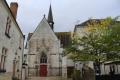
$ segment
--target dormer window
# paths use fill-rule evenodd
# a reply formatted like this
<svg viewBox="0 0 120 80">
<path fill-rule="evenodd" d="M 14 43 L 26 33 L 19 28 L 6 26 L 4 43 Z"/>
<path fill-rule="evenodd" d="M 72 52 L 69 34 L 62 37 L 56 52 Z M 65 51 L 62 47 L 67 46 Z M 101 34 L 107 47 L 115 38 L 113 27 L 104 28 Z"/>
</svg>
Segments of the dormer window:
<svg viewBox="0 0 120 80">
<path fill-rule="evenodd" d="M 11 26 L 11 20 L 8 16 L 7 18 L 6 26 L 5 35 L 9 38 L 10 38 L 10 34 L 9 33 Z"/>
</svg>

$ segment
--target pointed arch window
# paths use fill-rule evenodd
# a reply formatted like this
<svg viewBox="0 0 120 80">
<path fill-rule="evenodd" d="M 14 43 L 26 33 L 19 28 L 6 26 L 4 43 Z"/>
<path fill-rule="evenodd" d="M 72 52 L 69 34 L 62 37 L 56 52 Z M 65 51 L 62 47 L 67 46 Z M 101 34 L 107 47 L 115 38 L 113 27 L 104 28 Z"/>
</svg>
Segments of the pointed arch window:
<svg viewBox="0 0 120 80">
<path fill-rule="evenodd" d="M 7 49 L 3 47 L 2 50 L 1 60 L 0 64 L 1 62 L 0 66 L 0 70 L 3 70 L 4 72 L 5 68 L 6 58 L 7 53 Z"/>
<path fill-rule="evenodd" d="M 43 52 L 40 59 L 40 63 L 47 63 L 47 55 L 44 53 Z"/>
<path fill-rule="evenodd" d="M 6 25 L 5 35 L 9 38 L 10 38 L 10 34 L 9 33 L 11 26 L 11 20 L 8 15 Z"/>
</svg>

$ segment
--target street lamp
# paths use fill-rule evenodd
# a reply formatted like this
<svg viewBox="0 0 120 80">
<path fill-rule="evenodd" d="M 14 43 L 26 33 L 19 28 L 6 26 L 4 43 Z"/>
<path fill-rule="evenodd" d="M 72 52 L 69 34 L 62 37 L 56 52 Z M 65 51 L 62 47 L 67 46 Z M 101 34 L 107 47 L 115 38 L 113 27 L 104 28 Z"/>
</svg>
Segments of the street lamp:
<svg viewBox="0 0 120 80">
<path fill-rule="evenodd" d="M 17 77 L 15 76 L 16 72 L 16 58 L 14 58 L 13 63 L 13 69 L 12 80 L 17 80 Z"/>
</svg>

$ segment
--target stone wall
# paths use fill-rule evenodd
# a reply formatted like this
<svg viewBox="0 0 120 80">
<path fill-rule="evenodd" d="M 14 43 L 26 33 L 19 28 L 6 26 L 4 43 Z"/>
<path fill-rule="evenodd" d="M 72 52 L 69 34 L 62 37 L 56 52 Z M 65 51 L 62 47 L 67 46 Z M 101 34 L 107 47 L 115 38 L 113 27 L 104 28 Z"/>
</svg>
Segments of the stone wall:
<svg viewBox="0 0 120 80">
<path fill-rule="evenodd" d="M 60 62 L 60 56 L 62 56 L 58 53 L 60 53 L 60 43 L 55 34 L 51 29 L 46 19 L 44 17 L 36 29 L 28 42 L 28 55 L 29 53 L 28 60 L 28 64 L 29 64 L 28 66 L 32 68 L 36 68 L 35 67 L 37 64 L 40 68 L 40 59 L 43 52 L 47 57 L 47 63 L 44 64 L 47 65 L 48 76 L 51 75 L 55 75 L 55 76 L 59 74 L 59 69 L 60 65 L 59 60 Z M 35 74 L 35 70 L 31 70 L 30 72 L 32 73 L 29 73 L 33 75 Z M 52 68 L 57 68 L 55 69 L 50 69 Z"/>
<path fill-rule="evenodd" d="M 6 71 L 8 74 L 8 72 L 12 74 L 13 70 L 13 61 L 16 57 L 16 72 L 19 73 L 15 76 L 19 76 L 20 78 L 21 74 L 22 61 L 22 57 L 24 42 L 23 44 L 24 40 L 23 35 L 20 30 L 15 20 L 11 14 L 9 9 L 5 2 L 3 1 L 5 0 L 0 0 L 0 61 L 1 63 L 2 50 L 3 48 L 7 49 L 6 57 L 5 66 Z M 8 16 L 11 21 L 11 26 L 9 32 L 10 37 L 9 38 L 6 34 L 5 36 L 5 32 L 6 28 L 7 20 Z"/>
</svg>

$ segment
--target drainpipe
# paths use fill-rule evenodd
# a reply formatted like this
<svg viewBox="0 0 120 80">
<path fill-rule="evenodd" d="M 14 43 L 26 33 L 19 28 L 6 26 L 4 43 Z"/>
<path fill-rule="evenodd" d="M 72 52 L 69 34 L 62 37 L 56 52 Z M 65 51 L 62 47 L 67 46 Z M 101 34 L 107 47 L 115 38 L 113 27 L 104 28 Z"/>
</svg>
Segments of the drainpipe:
<svg viewBox="0 0 120 80">
<path fill-rule="evenodd" d="M 16 71 L 16 57 L 13 61 L 13 69 L 12 80 L 16 80 L 16 75 L 15 77 Z"/>
</svg>

